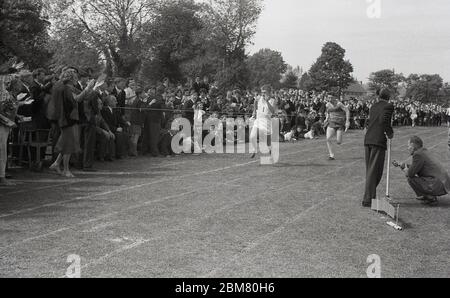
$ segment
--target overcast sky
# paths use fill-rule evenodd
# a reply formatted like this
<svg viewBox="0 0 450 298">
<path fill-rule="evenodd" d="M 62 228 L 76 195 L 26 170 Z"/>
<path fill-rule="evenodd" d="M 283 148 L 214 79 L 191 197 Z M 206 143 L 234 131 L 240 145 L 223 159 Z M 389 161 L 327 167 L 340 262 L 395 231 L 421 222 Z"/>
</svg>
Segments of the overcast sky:
<svg viewBox="0 0 450 298">
<path fill-rule="evenodd" d="M 367 10 L 370 5 L 367 0 L 264 0 L 265 9 L 258 23 L 257 33 L 254 39 L 254 46 L 250 47 L 251 54 L 262 48 L 269 48 L 281 51 L 286 62 L 294 66 L 298 65 L 308 70 L 320 54 L 323 44 L 330 40 L 336 42 L 347 50 L 347 57 L 352 63 L 355 70 L 354 75 L 358 80 L 366 82 L 371 72 L 383 69 L 393 69 L 406 75 L 413 73 L 439 73 L 445 80 L 450 82 L 450 0 L 425 1 L 421 0 L 381 0 L 381 18 L 368 18 Z"/>
</svg>

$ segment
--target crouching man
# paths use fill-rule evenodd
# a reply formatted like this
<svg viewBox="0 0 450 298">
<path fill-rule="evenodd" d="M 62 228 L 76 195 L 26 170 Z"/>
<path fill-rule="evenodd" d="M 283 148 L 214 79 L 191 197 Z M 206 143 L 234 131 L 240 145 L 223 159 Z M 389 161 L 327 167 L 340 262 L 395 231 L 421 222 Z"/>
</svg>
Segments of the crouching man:
<svg viewBox="0 0 450 298">
<path fill-rule="evenodd" d="M 418 200 L 422 201 L 426 204 L 432 204 L 437 203 L 437 197 L 444 196 L 448 194 L 450 190 L 450 178 L 445 168 L 441 165 L 437 159 L 433 157 L 429 151 L 423 147 L 423 141 L 419 137 L 415 136 L 410 139 L 408 145 L 408 149 L 412 157 L 412 162 L 410 166 L 406 163 L 400 164 L 394 161 L 394 165 L 401 168 L 405 172 L 409 184 L 418 196 Z"/>
</svg>

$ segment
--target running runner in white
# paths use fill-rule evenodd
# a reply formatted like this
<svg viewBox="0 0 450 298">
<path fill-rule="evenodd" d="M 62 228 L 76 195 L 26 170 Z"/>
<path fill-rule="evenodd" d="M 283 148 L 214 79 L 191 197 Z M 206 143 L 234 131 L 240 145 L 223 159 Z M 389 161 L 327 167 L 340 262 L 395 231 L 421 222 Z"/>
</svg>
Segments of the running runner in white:
<svg viewBox="0 0 450 298">
<path fill-rule="evenodd" d="M 254 110 L 252 118 L 255 120 L 253 126 L 250 136 L 250 141 L 253 147 L 252 155 L 251 158 L 255 158 L 256 154 L 258 150 L 258 135 L 266 134 L 268 143 L 270 149 L 272 130 L 272 117 L 275 113 L 275 100 L 270 98 L 272 91 L 271 86 L 262 86 L 262 95 L 258 97 L 255 101 Z"/>
</svg>

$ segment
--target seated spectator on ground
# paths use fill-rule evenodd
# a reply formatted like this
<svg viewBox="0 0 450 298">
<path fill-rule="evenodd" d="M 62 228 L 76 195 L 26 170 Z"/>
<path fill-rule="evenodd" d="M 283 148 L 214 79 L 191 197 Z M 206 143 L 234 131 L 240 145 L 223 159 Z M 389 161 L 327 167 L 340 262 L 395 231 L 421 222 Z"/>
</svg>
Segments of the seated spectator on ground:
<svg viewBox="0 0 450 298">
<path fill-rule="evenodd" d="M 414 135 L 408 142 L 408 150 L 412 157 L 411 165 L 406 162 L 401 164 L 401 165 L 394 161 L 394 165 L 399 166 L 405 173 L 409 184 L 418 196 L 418 200 L 422 201 L 426 204 L 430 204 L 437 203 L 437 198 L 448 194 L 450 190 L 450 178 L 446 170 L 439 162 L 424 146 L 422 139 Z"/>
</svg>

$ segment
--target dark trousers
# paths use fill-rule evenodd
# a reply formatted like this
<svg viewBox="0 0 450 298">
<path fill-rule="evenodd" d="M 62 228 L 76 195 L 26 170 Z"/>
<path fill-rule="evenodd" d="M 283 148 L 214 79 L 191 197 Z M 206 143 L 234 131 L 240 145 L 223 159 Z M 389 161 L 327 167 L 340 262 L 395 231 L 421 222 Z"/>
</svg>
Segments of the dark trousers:
<svg viewBox="0 0 450 298">
<path fill-rule="evenodd" d="M 115 144 L 116 144 L 115 151 L 116 158 L 120 159 L 126 157 L 127 155 L 127 142 L 128 136 L 126 133 L 122 132 L 121 133 L 117 132 L 115 134 L 116 139 Z"/>
<path fill-rule="evenodd" d="M 408 182 L 411 187 L 417 195 L 418 197 L 427 196 L 431 196 L 436 197 L 448 195 L 442 182 L 435 178 L 429 177 L 416 177 L 414 178 L 408 178 Z"/>
<path fill-rule="evenodd" d="M 98 147 L 98 158 L 101 160 L 111 160 L 115 158 L 116 152 L 116 148 L 115 141 L 112 139 L 105 137 L 103 134 L 99 133 L 98 135 L 97 133 Z"/>
<path fill-rule="evenodd" d="M 169 156 L 173 154 L 171 147 L 172 140 L 172 136 L 168 133 L 166 133 L 161 136 L 159 144 L 159 149 L 160 153 L 164 156 Z"/>
<path fill-rule="evenodd" d="M 146 124 L 144 128 L 143 147 L 143 153 L 149 153 L 153 156 L 156 157 L 160 155 L 160 153 L 158 147 L 160 139 L 161 129 L 161 124 L 159 123 L 146 123 Z"/>
<path fill-rule="evenodd" d="M 385 160 L 386 152 L 384 148 L 377 146 L 366 146 L 365 149 L 366 171 L 366 185 L 365 189 L 364 202 L 370 202 L 377 198 L 377 188 L 380 183 L 383 176 Z"/>
<path fill-rule="evenodd" d="M 82 126 L 83 146 L 83 168 L 92 168 L 94 161 L 95 157 L 96 139 L 97 132 L 96 131 L 96 125 L 87 124 Z"/>
</svg>

